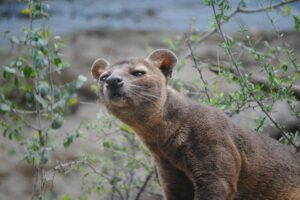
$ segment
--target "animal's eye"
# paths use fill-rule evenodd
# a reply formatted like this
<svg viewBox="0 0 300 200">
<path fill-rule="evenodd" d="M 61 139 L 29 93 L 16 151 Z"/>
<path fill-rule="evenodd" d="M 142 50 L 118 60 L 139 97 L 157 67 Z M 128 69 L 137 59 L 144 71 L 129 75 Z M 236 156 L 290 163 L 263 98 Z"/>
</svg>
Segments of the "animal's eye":
<svg viewBox="0 0 300 200">
<path fill-rule="evenodd" d="M 108 77 L 110 75 L 106 74 L 100 77 L 100 81 L 105 81 Z"/>
<path fill-rule="evenodd" d="M 134 71 L 130 73 L 134 76 L 140 77 L 144 75 L 145 75 L 146 72 L 144 71 Z"/>
</svg>

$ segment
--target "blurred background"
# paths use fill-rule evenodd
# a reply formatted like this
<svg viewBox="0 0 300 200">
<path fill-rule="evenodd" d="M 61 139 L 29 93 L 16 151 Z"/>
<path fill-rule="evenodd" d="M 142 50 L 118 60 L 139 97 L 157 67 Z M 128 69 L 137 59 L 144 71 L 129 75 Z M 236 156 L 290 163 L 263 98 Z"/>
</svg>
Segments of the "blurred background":
<svg viewBox="0 0 300 200">
<path fill-rule="evenodd" d="M 32 1 L 0 0 L 0 56 L 1 74 L 7 73 L 7 68 L 12 69 L 14 60 L 20 56 L 27 57 L 37 46 L 26 43 L 28 34 L 28 27 L 32 30 L 42 28 L 47 29 L 40 36 L 50 45 L 58 39 L 64 43 L 58 58 L 69 63 L 69 67 L 62 67 L 54 55 L 53 66 L 45 62 L 49 69 L 58 67 L 60 72 L 53 76 L 54 84 L 64 86 L 76 79 L 85 83 L 77 87 L 75 93 L 66 97 L 66 108 L 57 111 L 63 118 L 63 123 L 56 129 L 51 115 L 42 115 L 42 124 L 50 123 L 53 130 L 45 133 L 49 139 L 46 146 L 36 141 L 37 133 L 30 125 L 36 124 L 38 120 L 32 113 L 20 112 L 21 118 L 16 120 L 16 107 L 29 112 L 37 108 L 28 106 L 26 94 L 6 82 L 10 81 L 4 75 L 0 79 L 1 85 L 1 125 L 0 129 L 3 133 L 0 140 L 0 200 L 42 199 L 162 199 L 162 194 L 149 153 L 127 126 L 110 116 L 98 101 L 96 86 L 90 74 L 90 66 L 97 57 L 105 58 L 112 63 L 119 59 L 131 57 L 145 57 L 153 50 L 159 48 L 169 48 L 178 54 L 179 62 L 171 84 L 182 93 L 198 101 L 212 104 L 222 109 L 231 117 L 242 125 L 268 134 L 278 140 L 282 139 L 278 130 L 264 117 L 262 112 L 254 102 L 249 101 L 242 109 L 234 110 L 232 105 L 241 100 L 232 99 L 230 103 L 224 99 L 220 100 L 225 95 L 240 90 L 240 84 L 233 78 L 228 81 L 228 77 L 221 76 L 212 66 L 229 66 L 231 61 L 224 49 L 223 39 L 216 28 L 212 6 L 205 0 L 70 0 Z M 291 138 L 298 134 L 299 127 L 299 107 L 298 102 L 300 94 L 298 73 L 300 49 L 300 1 L 259 0 L 255 1 L 240 0 L 222 1 L 215 1 L 217 12 L 222 13 L 222 28 L 227 39 L 234 42 L 233 54 L 241 64 L 245 71 L 252 74 L 254 82 L 268 87 L 268 71 L 262 71 L 262 63 L 271 63 L 275 66 L 274 70 L 277 74 L 278 68 L 285 69 L 278 72 L 284 83 L 294 74 L 292 92 L 270 101 L 270 96 L 262 101 L 271 103 L 270 114 L 291 133 Z M 21 127 L 22 131 L 18 132 L 22 137 L 8 137 L 5 133 L 5 123 L 12 127 Z M 32 20 L 32 15 L 35 3 L 42 6 L 47 16 L 41 15 Z M 282 55 L 288 49 L 292 49 L 296 68 L 289 67 L 293 61 L 288 54 Z M 43 151 L 47 151 L 47 161 L 43 163 L 37 161 Z M 208 91 L 214 101 L 207 102 L 204 91 Z M 31 80 L 26 80 L 26 84 L 33 82 L 38 75 L 33 75 Z M 239 5 L 246 12 L 234 12 Z M 48 88 L 52 88 L 48 81 L 40 81 Z M 11 107 L 6 110 L 4 104 L 6 100 Z M 257 59 L 256 55 L 263 55 L 263 60 Z M 27 63 L 35 65 L 35 58 Z M 38 143 L 35 151 L 33 140 Z M 30 163 L 29 154 L 35 161 Z M 286 99 L 294 102 L 294 104 L 287 103 Z M 199 78 L 199 68 L 203 76 Z M 22 71 L 22 79 L 27 74 Z M 54 48 L 53 55 L 59 51 Z"/>
</svg>

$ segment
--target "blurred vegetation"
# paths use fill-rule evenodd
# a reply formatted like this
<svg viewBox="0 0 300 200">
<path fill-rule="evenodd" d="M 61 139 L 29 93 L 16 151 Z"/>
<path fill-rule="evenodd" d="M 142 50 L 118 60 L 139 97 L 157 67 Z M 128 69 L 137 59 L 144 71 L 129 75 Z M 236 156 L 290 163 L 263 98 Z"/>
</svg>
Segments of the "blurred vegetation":
<svg viewBox="0 0 300 200">
<path fill-rule="evenodd" d="M 5 36 L 10 42 L 13 48 L 23 47 L 27 49 L 26 53 L 20 55 L 3 66 L 3 83 L 0 87 L 0 121 L 2 136 L 18 142 L 22 146 L 24 159 L 36 169 L 32 193 L 33 199 L 56 199 L 46 187 L 49 183 L 46 174 L 53 173 L 63 173 L 67 174 L 71 171 L 78 171 L 82 176 L 82 196 L 78 198 L 88 200 L 92 194 L 102 199 L 140 199 L 142 193 L 153 194 L 160 194 L 159 184 L 155 177 L 155 170 L 146 149 L 140 142 L 130 128 L 109 115 L 98 113 L 97 118 L 100 123 L 82 122 L 67 133 L 67 137 L 62 141 L 57 143 L 49 139 L 49 135 L 59 134 L 65 120 L 65 114 L 70 111 L 70 108 L 78 103 L 76 91 L 81 88 L 86 80 L 85 76 L 79 75 L 77 79 L 63 84 L 52 80 L 70 65 L 61 58 L 61 49 L 65 46 L 59 36 L 52 36 L 51 27 L 46 25 L 49 16 L 47 2 L 42 0 L 29 0 L 24 2 L 29 6 L 21 11 L 23 15 L 27 16 L 30 23 L 29 27 L 23 29 L 23 36 L 19 38 L 12 35 L 9 30 L 5 32 Z M 247 110 L 256 109 L 262 111 L 259 119 L 253 119 L 257 125 L 255 130 L 261 132 L 267 119 L 278 129 L 281 134 L 279 141 L 292 146 L 299 151 L 296 141 L 298 132 L 289 132 L 285 127 L 274 120 L 270 114 L 274 103 L 278 101 L 285 101 L 289 104 L 294 116 L 300 118 L 300 112 L 294 108 L 300 98 L 298 87 L 294 82 L 299 78 L 300 64 L 295 53 L 285 41 L 285 35 L 277 29 L 275 20 L 268 13 L 275 9 L 281 14 L 289 17 L 293 21 L 295 30 L 300 29 L 300 16 L 293 14 L 293 8 L 289 4 L 298 1 L 294 0 L 262 4 L 261 8 L 253 9 L 247 8 L 247 1 L 241 0 L 237 7 L 233 7 L 228 0 L 204 0 L 204 3 L 212 9 L 214 16 L 209 24 L 211 30 L 204 34 L 198 31 L 196 27 L 192 26 L 190 31 L 175 38 L 166 38 L 166 44 L 172 51 L 177 51 L 179 46 L 184 45 L 187 50 L 178 67 L 179 72 L 184 67 L 189 59 L 200 76 L 189 86 L 177 79 L 172 83 L 183 95 L 192 90 L 194 99 L 221 109 L 231 117 Z M 266 41 L 260 41 L 264 48 L 259 50 L 252 34 L 246 27 L 241 26 L 239 31 L 240 37 L 232 38 L 223 31 L 222 25 L 231 20 L 236 14 L 251 13 L 264 12 L 272 25 L 279 41 L 276 46 L 272 46 Z M 82 136 L 90 130 L 96 131 L 101 145 L 101 152 L 96 155 L 83 155 L 80 159 L 69 162 L 61 163 L 50 169 L 46 166 L 50 161 L 51 153 L 60 146 L 69 147 L 75 139 Z M 224 63 L 205 63 L 193 50 L 213 34 L 219 34 L 222 39 L 220 45 L 228 56 L 230 62 Z M 245 50 L 256 62 L 261 72 L 266 75 L 264 81 L 258 81 L 254 75 L 243 68 L 243 64 L 238 55 L 241 49 Z M 238 84 L 239 89 L 228 93 L 221 92 L 217 90 L 220 79 Z M 202 73 L 204 67 L 218 76 L 213 80 L 207 81 Z M 33 26 L 36 20 L 44 21 L 41 26 Z M 73 199 L 67 194 L 61 198 L 65 200 Z M 95 85 L 91 85 L 92 90 L 97 92 Z M 93 179 L 87 179 L 91 176 L 97 177 Z"/>
</svg>

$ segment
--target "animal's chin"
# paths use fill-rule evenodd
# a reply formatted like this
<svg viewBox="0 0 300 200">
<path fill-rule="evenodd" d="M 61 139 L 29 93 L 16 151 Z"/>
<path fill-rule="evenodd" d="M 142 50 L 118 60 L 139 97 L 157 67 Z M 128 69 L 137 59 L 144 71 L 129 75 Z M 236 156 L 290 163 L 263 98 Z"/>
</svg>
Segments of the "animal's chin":
<svg viewBox="0 0 300 200">
<path fill-rule="evenodd" d="M 106 91 L 104 95 L 106 100 L 106 103 L 112 106 L 117 107 L 125 107 L 127 104 L 127 99 L 125 93 L 122 91 Z"/>
</svg>

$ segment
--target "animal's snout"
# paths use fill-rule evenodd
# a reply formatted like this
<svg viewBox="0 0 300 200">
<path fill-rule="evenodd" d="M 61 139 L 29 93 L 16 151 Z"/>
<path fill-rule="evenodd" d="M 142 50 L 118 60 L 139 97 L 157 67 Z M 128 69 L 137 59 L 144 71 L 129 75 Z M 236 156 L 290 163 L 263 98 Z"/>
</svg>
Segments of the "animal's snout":
<svg viewBox="0 0 300 200">
<path fill-rule="evenodd" d="M 124 84 L 122 77 L 118 76 L 119 75 L 115 75 L 113 76 L 109 76 L 105 81 L 106 87 L 109 89 L 114 89 L 121 88 Z"/>
</svg>

